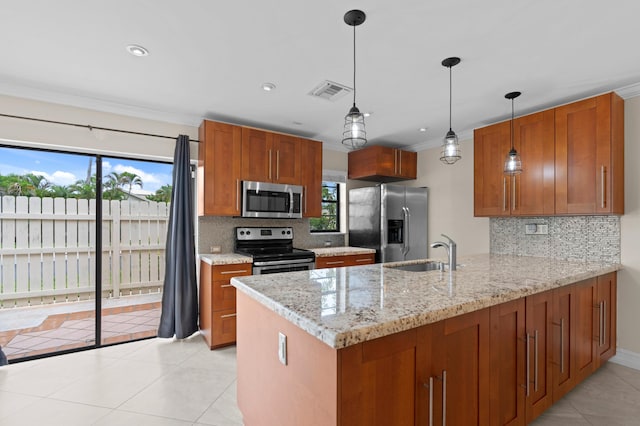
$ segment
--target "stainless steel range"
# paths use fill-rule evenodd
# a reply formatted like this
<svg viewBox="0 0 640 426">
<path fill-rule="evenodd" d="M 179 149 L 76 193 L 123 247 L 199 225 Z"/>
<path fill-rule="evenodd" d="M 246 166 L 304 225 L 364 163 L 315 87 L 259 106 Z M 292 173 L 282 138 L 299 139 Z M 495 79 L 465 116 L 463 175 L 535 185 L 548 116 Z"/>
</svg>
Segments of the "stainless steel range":
<svg viewBox="0 0 640 426">
<path fill-rule="evenodd" d="M 235 227 L 234 252 L 253 257 L 253 274 L 255 275 L 306 270 L 314 269 L 315 263 L 315 254 L 311 251 L 293 247 L 293 229 L 289 227 Z"/>
</svg>

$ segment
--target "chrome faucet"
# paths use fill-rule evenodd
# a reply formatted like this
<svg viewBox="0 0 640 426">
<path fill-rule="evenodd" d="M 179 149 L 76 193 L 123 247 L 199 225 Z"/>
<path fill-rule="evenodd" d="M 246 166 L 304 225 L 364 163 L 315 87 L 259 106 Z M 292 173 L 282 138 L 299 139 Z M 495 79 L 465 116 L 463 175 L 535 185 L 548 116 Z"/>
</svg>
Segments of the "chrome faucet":
<svg viewBox="0 0 640 426">
<path fill-rule="evenodd" d="M 455 242 L 451 238 L 444 234 L 440 234 L 448 240 L 448 243 L 443 242 L 439 241 L 433 243 L 429 246 L 432 248 L 444 247 L 447 251 L 449 266 L 450 271 L 456 270 L 456 252 L 457 246 Z"/>
</svg>

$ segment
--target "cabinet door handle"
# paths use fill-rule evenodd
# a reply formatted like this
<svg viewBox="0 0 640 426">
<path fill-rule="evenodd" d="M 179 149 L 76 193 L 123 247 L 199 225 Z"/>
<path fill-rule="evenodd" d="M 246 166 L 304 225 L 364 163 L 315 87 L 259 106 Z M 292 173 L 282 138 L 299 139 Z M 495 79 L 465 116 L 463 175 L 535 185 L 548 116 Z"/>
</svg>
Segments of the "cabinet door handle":
<svg viewBox="0 0 640 426">
<path fill-rule="evenodd" d="M 222 319 L 234 317 L 238 314 L 234 313 L 232 314 L 221 315 L 220 319 L 221 318 Z"/>
<path fill-rule="evenodd" d="M 529 333 L 526 333 L 526 338 L 525 336 L 526 344 L 526 386 L 525 384 L 527 398 L 530 394 L 530 339 L 531 337 Z"/>
<path fill-rule="evenodd" d="M 241 196 L 240 193 L 240 180 L 238 179 L 236 179 L 236 185 L 237 189 L 236 194 L 236 210 L 239 211 L 239 204 Z"/>
<path fill-rule="evenodd" d="M 279 180 L 279 160 L 280 156 L 279 154 L 279 150 L 277 150 L 276 153 L 276 180 Z"/>
<path fill-rule="evenodd" d="M 506 211 L 506 177 L 503 177 L 503 211 Z"/>
<path fill-rule="evenodd" d="M 307 213 L 307 194 L 308 190 L 306 184 L 303 188 L 303 192 L 304 206 L 304 213 Z"/>
<path fill-rule="evenodd" d="M 606 342 L 606 330 L 607 326 L 606 321 L 607 320 L 606 313 L 606 302 L 604 299 L 602 302 L 602 325 L 603 323 L 602 330 L 602 334 L 601 332 L 602 338 L 602 342 L 601 346 L 604 346 Z"/>
<path fill-rule="evenodd" d="M 428 408 L 429 426 L 433 426 L 433 377 L 429 377 L 429 383 L 423 383 L 424 387 L 429 389 L 429 403 Z"/>
<path fill-rule="evenodd" d="M 273 150 L 269 149 L 268 160 L 269 165 L 268 168 L 268 177 L 270 181 L 272 178 L 272 151 Z"/>
<path fill-rule="evenodd" d="M 447 394 L 447 374 L 446 370 L 443 370 L 442 373 L 442 426 L 446 426 L 446 414 Z"/>
<path fill-rule="evenodd" d="M 397 150 L 394 149 L 394 174 L 398 174 L 398 169 L 397 162 L 398 164 L 397 157 Z"/>
<path fill-rule="evenodd" d="M 605 166 L 601 164 L 601 208 L 605 208 L 606 204 L 605 193 L 605 186 L 606 180 L 605 175 L 606 173 Z"/>
<path fill-rule="evenodd" d="M 561 350 L 560 355 L 561 373 L 564 373 L 564 322 L 564 318 L 561 318 L 560 325 L 560 348 Z"/>
<path fill-rule="evenodd" d="M 512 178 L 512 203 L 511 201 L 512 206 L 512 210 L 515 210 L 516 208 L 516 177 L 515 174 Z"/>
<path fill-rule="evenodd" d="M 538 392 L 538 374 L 539 370 L 538 361 L 538 338 L 539 334 L 538 330 L 535 330 L 534 335 L 534 392 Z"/>
<path fill-rule="evenodd" d="M 236 274 L 245 273 L 249 271 L 247 270 L 234 270 L 230 271 L 220 271 L 221 275 L 225 275 Z"/>
</svg>

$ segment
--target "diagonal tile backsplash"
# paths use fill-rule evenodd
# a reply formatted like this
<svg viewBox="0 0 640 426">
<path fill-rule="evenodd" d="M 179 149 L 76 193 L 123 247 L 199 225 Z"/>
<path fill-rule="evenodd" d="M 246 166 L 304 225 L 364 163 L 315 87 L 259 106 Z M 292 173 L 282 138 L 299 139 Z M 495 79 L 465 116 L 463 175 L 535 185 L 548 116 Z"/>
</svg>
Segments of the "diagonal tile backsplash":
<svg viewBox="0 0 640 426">
<path fill-rule="evenodd" d="M 550 257 L 565 259 L 597 261 L 620 262 L 620 216 L 571 216 L 569 217 L 540 217 L 518 218 L 490 218 L 490 253 L 495 254 L 507 254 L 525 256 Z M 548 235 L 525 235 L 525 228 L 526 224 L 548 224 Z"/>
</svg>

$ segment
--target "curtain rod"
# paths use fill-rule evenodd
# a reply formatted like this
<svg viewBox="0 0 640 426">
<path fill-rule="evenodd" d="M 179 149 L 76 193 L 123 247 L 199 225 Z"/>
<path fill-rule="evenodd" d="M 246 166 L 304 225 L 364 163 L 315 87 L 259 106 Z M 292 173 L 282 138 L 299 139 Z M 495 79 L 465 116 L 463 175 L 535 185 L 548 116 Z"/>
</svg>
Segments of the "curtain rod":
<svg viewBox="0 0 640 426">
<path fill-rule="evenodd" d="M 91 131 L 95 129 L 100 130 L 136 135 L 176 140 L 177 137 L 132 131 L 110 128 L 74 123 L 51 120 L 22 116 L 0 113 L 0 117 L 4 117 L 11 118 L 28 120 L 46 123 L 64 125 L 85 128 Z M 197 140 L 189 139 L 189 142 L 199 143 L 201 141 Z"/>
</svg>

